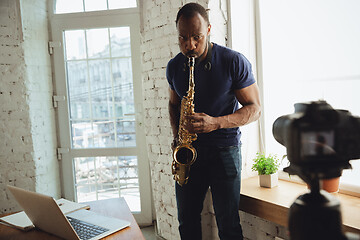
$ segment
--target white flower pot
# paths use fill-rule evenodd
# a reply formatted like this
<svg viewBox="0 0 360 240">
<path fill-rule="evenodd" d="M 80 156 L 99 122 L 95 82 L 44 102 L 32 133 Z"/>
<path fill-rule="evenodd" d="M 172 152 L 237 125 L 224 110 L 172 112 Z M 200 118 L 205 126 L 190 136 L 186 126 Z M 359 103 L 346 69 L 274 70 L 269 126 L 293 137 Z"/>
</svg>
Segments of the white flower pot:
<svg viewBox="0 0 360 240">
<path fill-rule="evenodd" d="M 278 184 L 278 174 L 276 171 L 276 173 L 269 175 L 259 175 L 259 183 L 261 187 L 271 188 L 277 186 Z"/>
</svg>

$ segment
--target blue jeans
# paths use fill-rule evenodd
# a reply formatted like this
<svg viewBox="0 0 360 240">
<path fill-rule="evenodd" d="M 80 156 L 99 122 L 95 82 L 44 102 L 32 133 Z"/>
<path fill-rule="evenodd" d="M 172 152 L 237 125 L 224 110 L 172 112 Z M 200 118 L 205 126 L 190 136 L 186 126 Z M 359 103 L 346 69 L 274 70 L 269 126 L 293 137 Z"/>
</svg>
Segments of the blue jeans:
<svg viewBox="0 0 360 240">
<path fill-rule="evenodd" d="M 205 146 L 195 146 L 198 155 L 196 160 L 191 167 L 189 182 L 181 187 L 176 182 L 176 194 L 178 213 L 179 229 L 182 240 L 201 240 L 201 214 L 203 207 L 203 203 L 208 189 L 210 186 L 213 203 L 220 239 L 224 240 L 233 239 L 239 240 L 243 239 L 239 216 L 240 187 L 241 173 L 241 153 L 240 146 L 223 147 Z"/>
</svg>

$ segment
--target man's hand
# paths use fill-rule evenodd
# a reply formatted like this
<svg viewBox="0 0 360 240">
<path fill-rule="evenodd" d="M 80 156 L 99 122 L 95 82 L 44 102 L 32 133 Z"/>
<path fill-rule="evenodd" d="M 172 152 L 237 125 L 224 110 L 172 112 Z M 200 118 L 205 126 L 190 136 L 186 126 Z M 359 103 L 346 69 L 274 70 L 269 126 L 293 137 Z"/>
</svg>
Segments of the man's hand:
<svg viewBox="0 0 360 240">
<path fill-rule="evenodd" d="M 238 101 L 241 105 L 241 107 L 233 113 L 226 115 L 217 117 L 213 117 L 208 115 L 204 113 L 196 113 L 190 116 L 187 116 L 188 122 L 185 127 L 190 133 L 206 133 L 211 132 L 218 129 L 240 127 L 255 121 L 260 117 L 261 113 L 261 109 L 259 93 L 258 87 L 255 83 L 245 88 L 234 91 Z"/>
<path fill-rule="evenodd" d="M 186 117 L 187 123 L 185 127 L 191 133 L 206 133 L 211 132 L 218 129 L 219 128 L 219 124 L 216 118 L 208 115 L 204 113 L 194 113 L 196 114 L 192 115 Z"/>
</svg>

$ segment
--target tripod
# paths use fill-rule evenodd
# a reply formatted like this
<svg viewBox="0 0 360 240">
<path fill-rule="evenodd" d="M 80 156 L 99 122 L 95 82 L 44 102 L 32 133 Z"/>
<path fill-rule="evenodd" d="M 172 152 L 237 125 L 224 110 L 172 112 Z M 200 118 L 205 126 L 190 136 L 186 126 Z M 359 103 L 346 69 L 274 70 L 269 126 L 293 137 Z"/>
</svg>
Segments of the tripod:
<svg viewBox="0 0 360 240">
<path fill-rule="evenodd" d="M 340 207 L 340 203 L 337 198 L 323 190 L 320 190 L 319 183 L 319 179 L 313 179 L 310 184 L 310 192 L 299 196 L 291 206 L 289 212 L 289 231 L 291 240 L 320 240 L 324 239 L 329 240 L 342 240 L 347 238 L 342 231 L 342 224 Z"/>
</svg>

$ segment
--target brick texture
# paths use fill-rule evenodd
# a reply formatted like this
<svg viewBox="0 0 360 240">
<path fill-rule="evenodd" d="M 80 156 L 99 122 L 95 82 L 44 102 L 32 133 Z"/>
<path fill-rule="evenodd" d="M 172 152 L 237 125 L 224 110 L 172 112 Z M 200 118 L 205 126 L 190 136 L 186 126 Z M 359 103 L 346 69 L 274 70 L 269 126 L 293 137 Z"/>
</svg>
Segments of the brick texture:
<svg viewBox="0 0 360 240">
<path fill-rule="evenodd" d="M 54 118 L 54 114 L 51 104 L 52 89 L 50 60 L 47 52 L 48 30 L 46 4 L 46 0 L 1 0 L 0 6 L 0 129 L 0 213 L 12 212 L 20 209 L 6 188 L 6 185 L 13 185 L 59 197 L 60 190 L 58 162 L 55 157 L 56 137 Z"/>
<path fill-rule="evenodd" d="M 47 0 L 21 0 L 21 6 L 23 29 L 23 36 L 24 40 L 23 45 L 26 70 L 26 77 L 25 84 L 27 88 L 27 100 L 29 107 L 29 113 L 33 146 L 33 159 L 35 163 L 36 171 L 36 191 L 59 197 L 60 195 L 60 175 L 58 163 L 56 156 L 56 146 L 57 148 L 56 138 L 55 115 L 52 103 L 53 87 L 50 57 L 48 50 L 49 33 L 47 9 Z"/>
</svg>

